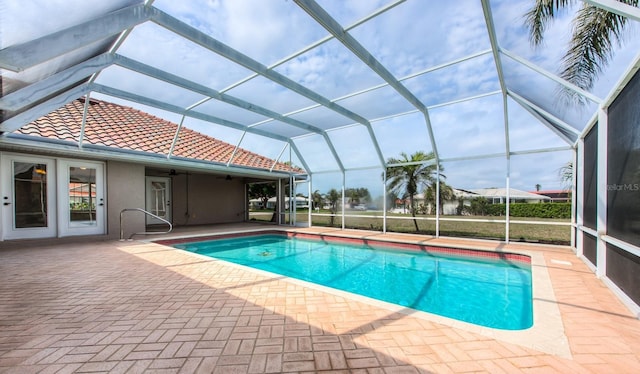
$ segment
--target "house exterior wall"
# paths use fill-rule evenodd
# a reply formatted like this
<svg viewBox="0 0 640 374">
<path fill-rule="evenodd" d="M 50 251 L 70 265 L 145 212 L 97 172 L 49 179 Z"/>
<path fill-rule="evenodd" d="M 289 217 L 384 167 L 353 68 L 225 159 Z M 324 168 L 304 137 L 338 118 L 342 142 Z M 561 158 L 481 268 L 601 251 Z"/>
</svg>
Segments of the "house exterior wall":
<svg viewBox="0 0 640 374">
<path fill-rule="evenodd" d="M 107 161 L 107 170 L 107 233 L 110 238 L 119 238 L 120 232 L 120 213 L 123 209 L 132 208 L 145 208 L 145 168 L 143 165 L 113 161 Z M 124 214 L 123 219 L 126 228 L 124 234 L 127 238 L 132 232 L 141 232 L 145 231 L 145 218 L 143 213 L 139 212 L 129 212 Z"/>
<path fill-rule="evenodd" d="M 248 208 L 245 193 L 244 181 L 240 178 L 227 180 L 219 175 L 189 174 L 180 174 L 172 177 L 172 212 L 174 225 L 191 225 L 225 223 L 244 222 L 246 212 Z"/>
</svg>

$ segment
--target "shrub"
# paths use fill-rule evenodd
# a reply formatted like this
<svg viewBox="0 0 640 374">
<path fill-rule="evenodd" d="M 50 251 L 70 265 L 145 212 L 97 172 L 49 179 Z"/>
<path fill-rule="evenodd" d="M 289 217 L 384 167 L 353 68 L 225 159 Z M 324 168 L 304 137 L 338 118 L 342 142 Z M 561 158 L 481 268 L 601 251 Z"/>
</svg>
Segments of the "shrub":
<svg viewBox="0 0 640 374">
<path fill-rule="evenodd" d="M 571 203 L 510 203 L 510 216 L 513 217 L 549 218 L 561 218 L 566 219 L 571 218 Z M 485 207 L 486 215 L 495 216 L 501 216 L 505 215 L 506 209 L 506 204 L 490 204 Z"/>
</svg>

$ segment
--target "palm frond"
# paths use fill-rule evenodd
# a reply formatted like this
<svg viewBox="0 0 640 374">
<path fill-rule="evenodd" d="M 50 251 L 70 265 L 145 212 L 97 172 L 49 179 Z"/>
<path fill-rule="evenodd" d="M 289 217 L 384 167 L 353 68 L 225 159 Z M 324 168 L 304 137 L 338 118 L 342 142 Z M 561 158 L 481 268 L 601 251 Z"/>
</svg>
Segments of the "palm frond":
<svg viewBox="0 0 640 374">
<path fill-rule="evenodd" d="M 595 80 L 612 57 L 614 43 L 620 45 L 622 41 L 622 33 L 627 20 L 625 17 L 615 14 L 594 6 L 585 4 L 577 13 L 574 20 L 574 30 L 569 49 L 565 55 L 562 62 L 564 67 L 560 74 L 562 78 L 585 90 L 589 90 L 593 87 Z"/>
<path fill-rule="evenodd" d="M 558 11 L 575 2 L 575 0 L 535 0 L 533 7 L 524 15 L 525 21 L 525 26 L 528 27 L 530 40 L 533 45 L 540 45 L 544 38 L 544 33 L 547 27 L 549 21 L 555 17 Z"/>
</svg>

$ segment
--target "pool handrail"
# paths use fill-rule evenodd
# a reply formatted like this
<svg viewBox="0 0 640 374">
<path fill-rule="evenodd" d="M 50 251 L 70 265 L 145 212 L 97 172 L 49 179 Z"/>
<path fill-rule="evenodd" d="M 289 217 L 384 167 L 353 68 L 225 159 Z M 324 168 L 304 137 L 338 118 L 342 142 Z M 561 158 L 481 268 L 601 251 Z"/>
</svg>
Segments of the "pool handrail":
<svg viewBox="0 0 640 374">
<path fill-rule="evenodd" d="M 141 208 L 126 208 L 120 211 L 120 240 L 123 241 L 124 239 L 124 229 L 122 224 L 123 220 L 123 213 L 130 211 L 139 211 L 143 213 L 159 220 L 169 225 L 168 231 L 154 231 L 134 232 L 129 236 L 128 240 L 132 240 L 133 236 L 138 235 L 166 234 L 171 232 L 173 228 L 172 224 L 167 220 Z"/>
</svg>

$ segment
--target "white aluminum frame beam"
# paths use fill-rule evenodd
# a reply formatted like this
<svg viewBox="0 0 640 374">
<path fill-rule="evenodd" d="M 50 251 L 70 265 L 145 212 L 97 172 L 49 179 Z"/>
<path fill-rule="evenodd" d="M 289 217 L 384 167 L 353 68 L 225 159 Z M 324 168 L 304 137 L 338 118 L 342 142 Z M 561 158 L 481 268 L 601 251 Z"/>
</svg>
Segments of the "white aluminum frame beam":
<svg viewBox="0 0 640 374">
<path fill-rule="evenodd" d="M 629 5 L 624 3 L 620 1 L 610 0 L 581 0 L 584 2 L 606 10 L 613 13 L 632 19 L 636 21 L 640 21 L 640 8 Z"/>
<path fill-rule="evenodd" d="M 142 4 L 137 4 L 109 13 L 103 16 L 45 36 L 23 43 L 11 46 L 0 50 L 0 68 L 19 72 L 92 43 L 118 34 L 127 29 L 149 20 L 156 8 L 147 7 Z"/>
<path fill-rule="evenodd" d="M 571 83 L 533 63 L 501 47 L 501 52 L 510 58 L 517 62 L 542 75 L 586 98 L 597 104 L 602 104 L 602 99 L 587 91 Z"/>
<path fill-rule="evenodd" d="M 84 83 L 60 94 L 48 100 L 18 114 L 4 121 L 0 125 L 0 132 L 5 133 L 13 132 L 26 124 L 34 121 L 43 116 L 48 114 L 57 109 L 63 106 L 69 102 L 87 94 L 91 91 L 91 85 L 87 83 Z"/>
<path fill-rule="evenodd" d="M 549 127 L 547 120 L 541 119 L 539 113 L 543 114 L 554 120 L 555 124 L 562 128 L 564 130 L 574 135 L 579 138 L 580 136 L 580 132 L 565 122 L 521 96 L 513 91 L 509 90 L 508 95 L 526 110 L 540 121 L 562 139 L 566 142 L 571 145 L 575 144 L 575 140 L 570 139 L 553 126 Z"/>
<path fill-rule="evenodd" d="M 289 143 L 296 154 L 301 161 L 305 166 L 304 159 L 293 142 L 289 138 L 268 132 L 253 128 L 248 128 L 241 124 L 214 116 L 191 110 L 186 110 L 181 107 L 118 89 L 94 83 L 89 85 L 92 91 L 134 102 L 179 114 L 188 117 L 199 119 L 208 122 L 213 123 L 262 136 Z"/>
<path fill-rule="evenodd" d="M 254 72 L 290 90 L 322 105 L 335 112 L 362 124 L 368 128 L 375 148 L 382 165 L 384 165 L 384 158 L 367 119 L 337 104 L 308 88 L 275 71 L 271 70 L 266 66 L 204 33 L 177 19 L 161 11 L 156 9 L 150 20 L 162 27 L 225 58 Z"/>
<path fill-rule="evenodd" d="M 121 55 L 115 55 L 114 59 L 114 63 L 122 67 L 171 84 L 228 104 L 283 122 L 294 127 L 322 135 L 326 142 L 333 156 L 341 168 L 345 168 L 344 167 L 330 139 L 325 131 L 312 125 L 280 114 L 265 108 L 238 98 L 207 87 L 175 75 Z M 192 110 L 195 106 L 194 104 L 185 110 Z M 245 128 L 250 128 L 253 126 L 249 126 Z"/>
<path fill-rule="evenodd" d="M 296 4 L 306 12 L 337 39 L 355 55 L 402 96 L 412 105 L 423 113 L 430 139 L 431 144 L 436 160 L 439 158 L 436 144 L 427 108 L 421 101 L 400 82 L 365 48 L 354 38 L 334 19 L 320 6 L 313 0 L 294 0 Z M 368 129 L 374 137 L 372 128 L 367 124 Z"/>
<path fill-rule="evenodd" d="M 8 111 L 17 111 L 34 103 L 44 99 L 56 92 L 60 92 L 73 86 L 84 79 L 86 79 L 95 73 L 109 66 L 113 63 L 113 56 L 105 53 L 82 62 L 63 71 L 57 73 L 14 92 L 5 95 L 0 98 L 0 109 Z"/>
<path fill-rule="evenodd" d="M 315 42 L 310 44 L 294 53 L 268 66 L 268 69 L 273 69 L 305 53 L 333 39 L 333 35 L 327 35 L 327 36 Z M 396 0 L 395 2 L 388 4 L 359 20 L 346 27 L 346 30 L 350 30 L 383 13 L 406 1 L 407 0 Z M 254 73 L 236 82 L 221 90 L 221 92 L 226 92 L 258 76 L 258 73 Z"/>
<path fill-rule="evenodd" d="M 286 137 L 255 129 L 247 129 L 245 125 L 211 115 L 191 110 L 186 110 L 181 107 L 158 100 L 139 95 L 126 91 L 95 83 L 90 85 L 91 90 L 96 92 L 145 105 L 186 116 L 217 124 L 242 131 L 247 131 L 259 135 L 285 142 L 290 140 Z"/>
</svg>

